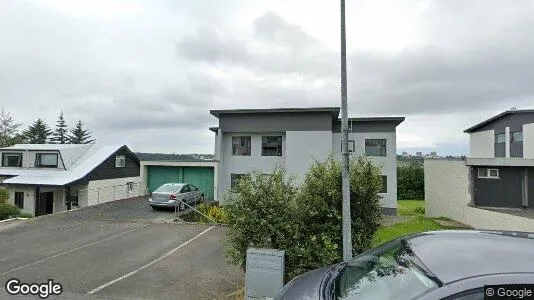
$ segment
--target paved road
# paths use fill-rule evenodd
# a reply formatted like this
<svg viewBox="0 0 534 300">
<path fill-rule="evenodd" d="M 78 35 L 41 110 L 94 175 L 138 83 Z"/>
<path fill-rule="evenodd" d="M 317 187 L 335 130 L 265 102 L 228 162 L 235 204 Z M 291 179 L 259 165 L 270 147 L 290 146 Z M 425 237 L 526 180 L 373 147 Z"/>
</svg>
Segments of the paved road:
<svg viewBox="0 0 534 300">
<path fill-rule="evenodd" d="M 65 292 L 60 299 L 227 299 L 226 295 L 236 292 L 236 286 L 243 286 L 244 274 L 237 268 L 226 263 L 221 242 L 227 228 L 218 226 L 164 223 L 158 221 L 171 218 L 174 212 L 154 211 L 140 199 L 132 199 L 85 208 L 70 212 L 42 217 L 20 223 L 0 227 L 0 280 L 3 286 L 7 280 L 14 277 L 28 283 L 41 282 L 51 279 L 62 284 Z M 5 291 L 0 290 L 0 299 L 20 299 L 24 297 L 6 297 Z"/>
</svg>

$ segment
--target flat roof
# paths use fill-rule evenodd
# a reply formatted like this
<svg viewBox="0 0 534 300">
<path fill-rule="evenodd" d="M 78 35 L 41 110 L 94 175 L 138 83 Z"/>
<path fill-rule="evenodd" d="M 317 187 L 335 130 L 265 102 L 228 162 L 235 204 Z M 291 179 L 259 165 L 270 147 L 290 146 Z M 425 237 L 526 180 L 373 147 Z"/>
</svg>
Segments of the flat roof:
<svg viewBox="0 0 534 300">
<path fill-rule="evenodd" d="M 464 129 L 464 133 L 470 133 L 479 128 L 487 124 L 491 123 L 491 122 L 500 118 L 507 115 L 511 114 L 530 113 L 534 113 L 534 109 L 526 109 L 522 110 L 516 109 L 511 109 L 513 110 L 508 110 L 501 113 L 495 116 L 477 124 L 465 130 Z"/>
<path fill-rule="evenodd" d="M 398 125 L 404 121 L 405 117 L 392 116 L 390 117 L 364 117 L 348 118 L 348 121 L 351 122 L 392 122 L 397 124 L 395 125 Z M 342 119 L 338 119 L 339 122 Z"/>
<path fill-rule="evenodd" d="M 340 111 L 340 107 L 310 107 L 308 108 L 280 108 L 258 109 L 240 109 L 218 110 L 210 110 L 210 114 L 218 118 L 221 114 L 247 114 L 270 113 L 295 113 L 318 112 L 330 112 L 333 114 L 338 115 Z"/>
</svg>

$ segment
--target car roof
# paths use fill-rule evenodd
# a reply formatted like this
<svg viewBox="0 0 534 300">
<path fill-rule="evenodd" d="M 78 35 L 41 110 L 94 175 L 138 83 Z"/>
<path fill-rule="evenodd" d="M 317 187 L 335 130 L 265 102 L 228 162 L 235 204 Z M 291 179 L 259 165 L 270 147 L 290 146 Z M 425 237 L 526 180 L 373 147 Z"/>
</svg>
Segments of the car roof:
<svg viewBox="0 0 534 300">
<path fill-rule="evenodd" d="M 405 239 L 414 253 L 421 261 L 439 280 L 445 284 L 470 277 L 501 273 L 534 273 L 534 234 L 521 232 L 460 230 L 428 232 L 406 237 Z"/>
</svg>

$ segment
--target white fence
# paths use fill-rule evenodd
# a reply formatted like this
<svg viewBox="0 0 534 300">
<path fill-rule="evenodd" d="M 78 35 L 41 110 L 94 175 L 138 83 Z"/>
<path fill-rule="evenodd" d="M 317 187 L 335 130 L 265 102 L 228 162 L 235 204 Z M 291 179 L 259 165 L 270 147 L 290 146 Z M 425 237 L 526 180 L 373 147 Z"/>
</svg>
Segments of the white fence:
<svg viewBox="0 0 534 300">
<path fill-rule="evenodd" d="M 78 190 L 78 202 L 80 207 L 85 206 L 108 202 L 117 200 L 143 196 L 145 195 L 145 191 L 141 187 L 141 182 L 130 182 L 124 185 L 120 185 L 97 188 L 92 189 Z"/>
<path fill-rule="evenodd" d="M 478 208 L 471 206 L 471 190 L 469 173 L 469 169 L 464 160 L 425 159 L 424 163 L 425 195 L 425 212 L 428 217 L 446 217 L 470 226 L 477 229 L 524 231 L 534 232 L 534 219 L 498 212 Z"/>
</svg>

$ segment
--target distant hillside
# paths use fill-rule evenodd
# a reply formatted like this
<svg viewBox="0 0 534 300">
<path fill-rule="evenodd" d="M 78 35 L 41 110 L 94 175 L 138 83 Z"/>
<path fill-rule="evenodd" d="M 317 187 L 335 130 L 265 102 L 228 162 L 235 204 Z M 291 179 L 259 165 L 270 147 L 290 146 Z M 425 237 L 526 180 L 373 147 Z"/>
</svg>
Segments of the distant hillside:
<svg viewBox="0 0 534 300">
<path fill-rule="evenodd" d="M 155 153 L 147 153 L 137 152 L 136 155 L 141 161 L 194 161 L 209 160 L 213 160 L 214 156 L 211 154 L 177 154 Z"/>
</svg>

